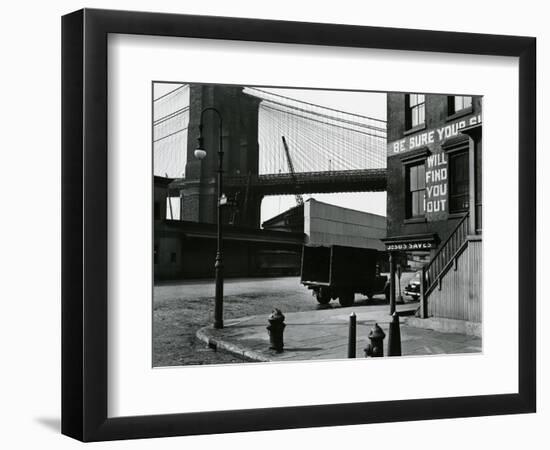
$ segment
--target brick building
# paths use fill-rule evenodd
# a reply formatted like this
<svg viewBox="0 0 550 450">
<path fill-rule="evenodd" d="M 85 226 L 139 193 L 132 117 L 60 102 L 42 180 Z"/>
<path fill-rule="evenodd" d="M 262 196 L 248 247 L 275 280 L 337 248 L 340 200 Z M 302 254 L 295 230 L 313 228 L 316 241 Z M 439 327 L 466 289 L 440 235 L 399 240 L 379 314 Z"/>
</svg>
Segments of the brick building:
<svg viewBox="0 0 550 450">
<path fill-rule="evenodd" d="M 422 317 L 433 316 L 477 322 L 481 322 L 481 296 L 482 162 L 482 97 L 391 93 L 387 97 L 388 138 L 387 153 L 388 184 L 387 189 L 387 237 L 384 241 L 388 250 L 394 253 L 406 253 L 411 264 L 423 269 L 423 282 Z"/>
</svg>

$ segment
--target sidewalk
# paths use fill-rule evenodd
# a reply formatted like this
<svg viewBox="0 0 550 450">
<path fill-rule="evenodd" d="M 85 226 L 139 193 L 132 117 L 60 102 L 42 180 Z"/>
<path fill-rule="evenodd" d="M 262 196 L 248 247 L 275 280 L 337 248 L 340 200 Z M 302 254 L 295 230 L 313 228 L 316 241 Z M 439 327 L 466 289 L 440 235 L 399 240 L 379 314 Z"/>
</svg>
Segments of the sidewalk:
<svg viewBox="0 0 550 450">
<path fill-rule="evenodd" d="M 211 347 L 230 352 L 246 360 L 255 361 L 280 361 L 347 358 L 349 316 L 353 311 L 357 316 L 357 358 L 364 357 L 364 349 L 370 342 L 367 337 L 374 324 L 378 323 L 387 335 L 384 341 L 384 353 L 387 354 L 387 347 L 389 324 L 391 320 L 387 305 L 375 305 L 364 307 L 330 308 L 320 310 L 285 314 L 284 352 L 279 354 L 269 348 L 269 337 L 266 328 L 268 324 L 267 316 L 253 316 L 225 321 L 223 329 L 215 329 L 211 326 L 201 328 L 197 333 L 197 337 Z M 402 356 L 481 352 L 481 338 L 455 333 L 445 333 L 406 324 L 406 315 L 413 313 L 419 304 L 409 304 L 397 305 L 397 310 L 400 315 Z"/>
</svg>

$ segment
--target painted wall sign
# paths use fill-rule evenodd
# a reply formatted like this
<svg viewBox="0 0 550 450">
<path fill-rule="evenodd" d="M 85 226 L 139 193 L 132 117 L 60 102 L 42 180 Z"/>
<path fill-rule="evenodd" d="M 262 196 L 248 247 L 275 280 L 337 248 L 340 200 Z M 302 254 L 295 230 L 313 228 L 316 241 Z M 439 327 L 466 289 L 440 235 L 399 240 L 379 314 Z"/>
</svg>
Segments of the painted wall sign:
<svg viewBox="0 0 550 450">
<path fill-rule="evenodd" d="M 417 242 L 413 242 L 399 243 L 387 243 L 385 248 L 389 251 L 406 251 L 423 250 L 427 250 L 435 248 L 435 242 L 431 241 Z"/>
<path fill-rule="evenodd" d="M 387 157 L 392 156 L 408 152 L 422 147 L 440 143 L 449 138 L 457 135 L 460 130 L 468 126 L 479 124 L 483 121 L 480 114 L 458 120 L 455 122 L 440 127 L 415 134 L 399 140 L 388 143 L 387 148 Z"/>
<path fill-rule="evenodd" d="M 426 216 L 426 220 L 431 221 L 440 220 L 444 219 L 448 208 L 447 196 L 448 186 L 448 158 L 444 151 L 430 155 L 426 159 L 425 185 L 426 185 L 424 201 L 424 208 Z"/>
</svg>

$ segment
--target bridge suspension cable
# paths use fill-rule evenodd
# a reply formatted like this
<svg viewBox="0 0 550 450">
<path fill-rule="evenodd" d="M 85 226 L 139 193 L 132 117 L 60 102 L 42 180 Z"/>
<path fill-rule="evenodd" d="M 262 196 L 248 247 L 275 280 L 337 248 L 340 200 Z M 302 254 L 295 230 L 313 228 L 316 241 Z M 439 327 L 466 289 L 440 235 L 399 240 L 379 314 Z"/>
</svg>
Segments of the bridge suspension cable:
<svg viewBox="0 0 550 450">
<path fill-rule="evenodd" d="M 186 160 L 187 132 L 189 121 L 189 84 L 182 84 L 153 99 L 153 159 L 155 175 L 167 176 L 173 178 L 183 177 Z"/>
<path fill-rule="evenodd" d="M 259 109 L 259 143 L 260 147 L 259 174 L 289 173 L 284 150 L 281 145 L 281 136 L 285 136 L 293 151 L 294 172 L 314 172 L 385 168 L 386 132 L 386 122 L 379 119 L 343 111 L 311 103 L 259 89 L 246 87 L 243 92 L 262 99 Z"/>
<path fill-rule="evenodd" d="M 292 151 L 292 160 L 295 173 L 316 172 L 340 172 L 349 170 L 381 169 L 386 167 L 386 121 L 304 101 L 253 87 L 245 87 L 242 92 L 260 99 L 258 123 L 259 131 L 259 175 L 282 174 L 290 172 L 281 138 L 284 136 Z M 153 133 L 154 171 L 156 175 L 178 178 L 184 176 L 187 154 L 187 135 L 190 111 L 190 86 L 186 84 L 174 85 L 174 88 L 153 99 Z"/>
</svg>

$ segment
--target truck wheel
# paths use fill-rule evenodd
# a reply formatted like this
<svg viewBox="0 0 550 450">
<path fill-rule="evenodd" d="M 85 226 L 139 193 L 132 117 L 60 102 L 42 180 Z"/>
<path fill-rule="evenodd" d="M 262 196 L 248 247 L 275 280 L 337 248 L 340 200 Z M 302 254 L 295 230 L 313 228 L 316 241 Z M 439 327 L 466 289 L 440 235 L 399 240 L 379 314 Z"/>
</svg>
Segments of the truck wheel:
<svg viewBox="0 0 550 450">
<path fill-rule="evenodd" d="M 321 287 L 320 289 L 316 291 L 316 298 L 319 303 L 323 305 L 330 303 L 331 299 L 331 294 L 329 289 Z"/>
<path fill-rule="evenodd" d="M 342 292 L 339 296 L 339 302 L 342 307 L 346 307 L 350 306 L 354 304 L 354 296 L 355 298 L 354 292 L 350 291 L 345 291 L 347 292 Z"/>
</svg>

